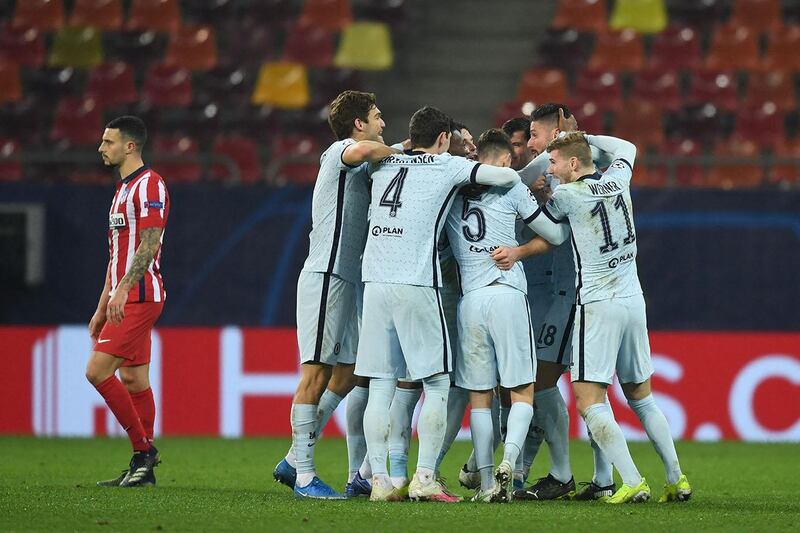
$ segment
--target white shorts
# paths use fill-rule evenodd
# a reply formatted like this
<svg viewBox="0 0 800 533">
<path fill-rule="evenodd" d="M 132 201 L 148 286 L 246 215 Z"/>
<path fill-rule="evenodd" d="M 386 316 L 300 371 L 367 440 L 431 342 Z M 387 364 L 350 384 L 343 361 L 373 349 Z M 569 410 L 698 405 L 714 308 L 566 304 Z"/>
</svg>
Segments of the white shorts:
<svg viewBox="0 0 800 533">
<path fill-rule="evenodd" d="M 537 360 L 564 365 L 565 370 L 570 364 L 572 357 L 572 334 L 575 311 L 575 301 L 574 292 L 568 295 L 559 293 L 552 296 L 552 302 L 542 322 L 534 327 Z"/>
<path fill-rule="evenodd" d="M 573 361 L 571 369 L 571 381 L 584 381 L 611 384 L 615 371 L 620 383 L 641 383 L 647 380 L 653 373 L 646 322 L 645 300 L 641 294 L 628 297 L 616 298 L 577 305 L 573 339 Z"/>
<path fill-rule="evenodd" d="M 512 287 L 501 285 L 492 285 L 466 293 L 458 307 L 458 323 L 461 342 L 461 356 L 455 367 L 456 385 L 469 390 L 489 390 L 497 385 L 499 376 L 500 386 L 511 388 L 534 382 L 535 372 L 535 351 L 528 302 L 524 293 Z"/>
<path fill-rule="evenodd" d="M 355 363 L 355 350 L 344 349 L 347 335 L 358 335 L 355 295 L 355 288 L 353 284 L 334 275 L 324 273 L 302 271 L 298 279 L 297 290 L 297 335 L 301 363 L 320 363 L 328 365 Z"/>
<path fill-rule="evenodd" d="M 450 346 L 452 355 L 452 364 L 451 371 L 455 366 L 459 357 L 460 348 L 460 344 L 458 340 L 457 309 L 461 294 L 456 261 L 451 257 L 441 262 L 442 278 L 442 286 L 440 290 L 440 295 L 450 342 Z"/>
<path fill-rule="evenodd" d="M 364 285 L 362 281 L 354 285 L 355 289 L 356 315 L 356 320 L 350 322 L 346 329 L 340 353 L 340 357 L 349 362 L 341 364 L 354 364 L 356 360 L 359 337 L 361 329 L 361 325 L 363 305 L 363 295 Z"/>
<path fill-rule="evenodd" d="M 374 378 L 389 378 L 405 380 L 416 380 L 442 373 L 448 373 L 452 368 L 452 359 L 444 313 L 438 289 L 411 285 L 369 282 L 365 284 L 362 329 L 359 341 L 355 373 L 359 376 Z"/>
</svg>

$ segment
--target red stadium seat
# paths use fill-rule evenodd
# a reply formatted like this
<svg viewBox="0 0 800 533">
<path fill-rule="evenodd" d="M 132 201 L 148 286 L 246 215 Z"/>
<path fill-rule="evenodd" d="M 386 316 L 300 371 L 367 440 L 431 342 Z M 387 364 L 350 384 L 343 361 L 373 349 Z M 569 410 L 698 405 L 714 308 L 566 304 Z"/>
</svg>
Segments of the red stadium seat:
<svg viewBox="0 0 800 533">
<path fill-rule="evenodd" d="M 227 157 L 233 161 L 237 167 L 239 172 L 240 183 L 249 184 L 258 182 L 263 177 L 257 144 L 253 139 L 239 135 L 233 135 L 220 135 L 215 139 L 213 149 L 214 154 Z M 212 179 L 220 181 L 231 181 L 233 178 L 227 166 L 217 163 L 212 166 L 211 173 Z"/>
<path fill-rule="evenodd" d="M 593 35 L 588 33 L 582 33 L 574 29 L 564 29 L 548 28 L 539 43 L 537 57 L 542 66 L 563 68 L 572 72 L 585 65 L 591 51 L 593 40 Z"/>
<path fill-rule="evenodd" d="M 8 61 L 12 61 L 22 67 L 26 67 L 35 69 L 43 66 L 45 61 L 45 47 L 44 40 L 39 30 L 34 28 L 15 28 L 7 25 L 0 25 L 0 58 L 4 59 Z"/>
<path fill-rule="evenodd" d="M 714 165 L 709 169 L 706 180 L 706 185 L 725 189 L 757 187 L 763 183 L 764 169 L 760 163 L 733 163 L 721 163 Z M 756 142 L 746 139 L 742 139 L 735 136 L 728 140 L 720 140 L 714 150 L 714 155 L 720 157 L 738 157 L 757 158 L 760 154 L 759 148 Z"/>
<path fill-rule="evenodd" d="M 17 64 L 11 62 L 0 58 L 0 105 L 11 102 L 18 102 L 22 97 L 22 88 L 20 80 L 20 70 Z"/>
<path fill-rule="evenodd" d="M 91 27 L 106 31 L 118 31 L 122 28 L 123 18 L 123 8 L 121 0 L 76 0 L 71 14 L 69 20 L 69 24 L 73 26 Z"/>
<path fill-rule="evenodd" d="M 606 133 L 603 118 L 603 114 L 598 107 L 593 101 L 584 101 L 578 102 L 570 102 L 568 107 L 575 117 L 577 121 L 579 129 L 590 133 Z"/>
<path fill-rule="evenodd" d="M 76 97 L 65 97 L 60 100 L 56 109 L 53 125 L 50 135 L 52 140 L 64 142 L 72 146 L 86 146 L 99 145 L 102 132 L 102 113 L 94 100 L 90 98 L 85 99 Z"/>
<path fill-rule="evenodd" d="M 785 26 L 782 31 L 773 33 L 769 36 L 768 45 L 765 55 L 762 61 L 762 71 L 769 72 L 776 70 L 786 70 L 792 72 L 800 72 L 800 41 L 800 25 Z"/>
<path fill-rule="evenodd" d="M 191 183 L 201 180 L 202 170 L 198 162 L 198 156 L 199 150 L 196 141 L 189 136 L 177 135 L 156 136 L 153 140 L 154 166 L 164 178 L 168 184 L 181 183 Z"/>
<path fill-rule="evenodd" d="M 676 72 L 654 68 L 645 70 L 637 74 L 634 78 L 632 91 L 630 96 L 630 100 L 641 100 L 650 102 L 664 110 L 671 111 L 677 111 L 681 104 L 680 80 Z"/>
<path fill-rule="evenodd" d="M 688 105 L 699 105 L 711 103 L 720 108 L 729 111 L 733 111 L 738 106 L 738 97 L 737 92 L 736 78 L 731 72 L 698 71 L 693 74 L 687 101 Z"/>
<path fill-rule="evenodd" d="M 534 102 L 523 102 L 514 100 L 502 103 L 496 108 L 493 121 L 493 125 L 496 127 L 500 127 L 505 122 L 511 118 L 523 115 L 528 117 L 535 108 Z"/>
<path fill-rule="evenodd" d="M 48 32 L 57 30 L 64 26 L 64 8 L 62 0 L 17 0 L 16 4 L 16 8 L 13 19 L 13 25 L 22 28 L 36 28 L 41 31 Z"/>
<path fill-rule="evenodd" d="M 744 105 L 750 105 L 765 102 L 773 102 L 779 111 L 792 111 L 796 109 L 796 102 L 795 87 L 793 75 L 785 71 L 772 71 L 762 74 L 750 74 Z"/>
<path fill-rule="evenodd" d="M 136 31 L 155 31 L 169 33 L 177 31 L 181 24 L 181 14 L 179 0 L 133 0 L 130 8 L 129 17 L 126 25 L 126 29 Z"/>
<path fill-rule="evenodd" d="M 212 69 L 217 65 L 218 57 L 216 35 L 213 27 L 206 25 L 188 25 L 182 27 L 172 34 L 164 62 L 168 64 L 194 71 L 203 71 Z"/>
<path fill-rule="evenodd" d="M 792 158 L 788 161 L 776 163 L 772 168 L 768 169 L 766 180 L 766 184 L 772 186 L 782 188 L 795 188 L 800 186 L 800 137 L 793 139 L 785 139 L 774 147 L 773 155 L 782 158 Z"/>
<path fill-rule="evenodd" d="M 615 116 L 613 132 L 615 136 L 626 139 L 636 144 L 640 151 L 644 151 L 648 148 L 658 148 L 664 143 L 663 112 L 656 104 L 641 100 L 632 100 L 620 111 Z"/>
<path fill-rule="evenodd" d="M 689 138 L 681 138 L 667 141 L 662 147 L 660 151 L 660 155 L 672 158 L 688 158 L 701 156 L 703 153 L 702 145 L 697 141 Z M 705 171 L 700 163 L 686 161 L 686 162 L 674 159 L 677 163 L 675 170 L 674 183 L 681 186 L 703 186 L 705 182 Z M 669 184 L 668 169 L 665 167 L 657 167 L 659 172 L 664 172 Z"/>
<path fill-rule="evenodd" d="M 669 0 L 668 5 L 669 18 L 673 21 L 703 30 L 708 30 L 722 18 L 727 6 L 727 2 L 723 0 Z"/>
<path fill-rule="evenodd" d="M 615 111 L 621 108 L 621 84 L 619 76 L 614 72 L 610 71 L 585 69 L 578 74 L 576 82 L 573 96 L 575 100 L 587 100 L 595 102 L 599 109 L 603 112 L 611 110 Z"/>
<path fill-rule="evenodd" d="M 517 100 L 522 101 L 531 101 L 538 105 L 548 102 L 555 102 L 564 101 L 567 96 L 567 83 L 565 74 L 561 70 L 553 68 L 540 68 L 531 68 L 524 72 L 522 76 L 517 94 Z"/>
<path fill-rule="evenodd" d="M 17 141 L 7 138 L 0 138 L 0 182 L 20 181 L 23 177 L 21 161 L 15 158 L 21 154 L 21 146 Z"/>
<path fill-rule="evenodd" d="M 153 31 L 137 32 L 124 31 L 107 33 L 104 36 L 104 43 L 107 57 L 123 61 L 131 66 L 137 72 L 143 71 L 154 62 L 160 62 L 164 55 L 167 41 L 166 36 Z"/>
<path fill-rule="evenodd" d="M 305 0 L 303 6 L 299 19 L 299 23 L 304 26 L 311 27 L 317 27 L 333 31 L 341 30 L 351 23 L 353 19 L 349 0 Z"/>
<path fill-rule="evenodd" d="M 139 99 L 134 80 L 134 72 L 129 65 L 119 61 L 103 64 L 95 68 L 90 72 L 84 95 L 95 99 L 99 107 L 103 108 L 111 106 L 134 104 Z"/>
<path fill-rule="evenodd" d="M 753 141 L 761 148 L 772 148 L 782 142 L 786 138 L 785 121 L 785 114 L 779 110 L 773 102 L 764 102 L 760 104 L 740 107 L 736 115 L 736 122 L 733 134 L 739 138 Z"/>
<path fill-rule="evenodd" d="M 269 173 L 272 180 L 278 183 L 314 184 L 319 169 L 318 156 L 318 144 L 315 138 L 308 136 L 296 135 L 276 136 L 273 141 L 271 153 L 272 161 Z"/>
<path fill-rule="evenodd" d="M 735 0 L 729 21 L 732 25 L 736 25 L 746 27 L 755 32 L 775 32 L 780 30 L 782 25 L 781 3 L 780 0 Z"/>
<path fill-rule="evenodd" d="M 192 99 L 191 73 L 187 70 L 179 67 L 162 64 L 157 64 L 149 68 L 145 76 L 142 92 L 142 99 L 153 107 L 186 107 L 191 103 Z"/>
<path fill-rule="evenodd" d="M 620 31 L 598 34 L 593 53 L 588 64 L 588 69 L 601 69 L 615 71 L 640 71 L 644 64 L 644 51 L 641 37 L 633 30 L 628 29 Z"/>
<path fill-rule="evenodd" d="M 668 186 L 668 176 L 665 167 L 656 165 L 645 165 L 642 161 L 638 161 L 633 170 L 633 174 L 631 186 L 635 188 L 643 187 L 648 188 L 662 188 Z"/>
<path fill-rule="evenodd" d="M 284 60 L 302 63 L 308 66 L 327 67 L 332 64 L 334 53 L 334 35 L 331 30 L 324 27 L 310 26 L 300 23 L 289 29 L 284 50 Z"/>
<path fill-rule="evenodd" d="M 697 105 L 685 107 L 675 114 L 673 121 L 675 134 L 682 137 L 704 143 L 712 141 L 719 137 L 726 129 L 727 116 L 723 114 L 718 107 L 710 103 L 701 105 Z"/>
<path fill-rule="evenodd" d="M 562 29 L 571 28 L 581 31 L 598 33 L 602 33 L 606 31 L 608 27 L 608 14 L 605 0 L 559 0 L 554 18 L 552 23 L 552 27 Z"/>
<path fill-rule="evenodd" d="M 696 70 L 702 65 L 700 38 L 698 32 L 690 26 L 680 25 L 671 25 L 663 32 L 653 37 L 652 46 L 647 66 L 654 70 Z"/>
<path fill-rule="evenodd" d="M 754 71 L 760 68 L 760 59 L 758 37 L 757 33 L 743 26 L 736 26 L 728 24 L 719 27 L 715 30 L 705 62 L 705 68 L 711 70 L 725 70 Z"/>
<path fill-rule="evenodd" d="M 227 46 L 220 49 L 221 57 L 221 65 L 226 66 L 241 66 L 256 67 L 267 61 L 274 61 L 279 59 L 281 48 L 277 44 L 278 40 L 276 29 L 272 26 L 249 18 L 244 20 L 233 19 L 225 23 L 222 27 L 220 34 L 226 36 Z"/>
<path fill-rule="evenodd" d="M 194 86 L 194 99 L 196 103 L 207 104 L 216 103 L 229 109 L 233 107 L 242 107 L 248 105 L 253 88 L 255 72 L 250 69 L 244 68 L 218 67 L 205 73 L 199 77 Z"/>
</svg>

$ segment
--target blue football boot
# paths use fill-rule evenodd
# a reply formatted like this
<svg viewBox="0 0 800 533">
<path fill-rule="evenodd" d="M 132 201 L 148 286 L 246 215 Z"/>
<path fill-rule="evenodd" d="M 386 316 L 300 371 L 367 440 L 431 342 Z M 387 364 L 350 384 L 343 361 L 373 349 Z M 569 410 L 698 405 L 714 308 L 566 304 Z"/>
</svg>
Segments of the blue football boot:
<svg viewBox="0 0 800 533">
<path fill-rule="evenodd" d="M 295 484 L 294 491 L 295 497 L 301 499 L 307 498 L 333 500 L 346 499 L 344 496 L 337 492 L 317 477 L 316 475 L 306 487 L 300 487 Z"/>
<path fill-rule="evenodd" d="M 294 489 L 296 480 L 296 469 L 289 464 L 285 458 L 278 463 L 273 471 L 273 476 L 275 480 L 287 486 L 292 489 Z"/>
<path fill-rule="evenodd" d="M 357 472 L 352 482 L 347 483 L 345 490 L 345 494 L 347 498 L 354 498 L 360 496 L 370 496 L 372 489 L 370 481 L 365 479 Z"/>
</svg>

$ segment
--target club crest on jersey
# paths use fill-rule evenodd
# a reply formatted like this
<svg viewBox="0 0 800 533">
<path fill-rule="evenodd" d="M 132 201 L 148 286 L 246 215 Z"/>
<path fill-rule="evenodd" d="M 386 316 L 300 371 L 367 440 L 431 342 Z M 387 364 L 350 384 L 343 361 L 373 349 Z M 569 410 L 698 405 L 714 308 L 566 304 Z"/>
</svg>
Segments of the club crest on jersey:
<svg viewBox="0 0 800 533">
<path fill-rule="evenodd" d="M 122 213 L 114 213 L 109 215 L 109 229 L 117 229 L 124 228 L 126 225 L 125 215 Z"/>
</svg>

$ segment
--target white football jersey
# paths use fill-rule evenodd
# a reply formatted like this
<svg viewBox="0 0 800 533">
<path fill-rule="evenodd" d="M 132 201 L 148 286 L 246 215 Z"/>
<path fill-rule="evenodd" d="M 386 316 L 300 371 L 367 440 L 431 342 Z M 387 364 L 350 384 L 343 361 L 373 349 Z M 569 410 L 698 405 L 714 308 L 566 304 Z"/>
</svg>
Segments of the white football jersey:
<svg viewBox="0 0 800 533">
<path fill-rule="evenodd" d="M 365 246 L 367 231 L 367 214 L 370 198 L 368 182 L 367 165 L 351 166 L 341 160 L 346 147 L 356 142 L 353 138 L 334 142 L 320 157 L 320 168 L 314 188 L 312 204 L 312 229 L 309 235 L 310 244 L 309 253 L 302 270 L 309 272 L 318 272 L 334 274 L 352 283 L 358 283 L 361 278 L 361 256 Z"/>
<path fill-rule="evenodd" d="M 552 217 L 561 220 L 568 220 L 572 230 L 571 244 L 573 248 L 576 279 L 577 303 L 581 304 L 618 297 L 632 296 L 642 293 L 636 266 L 637 244 L 630 193 L 631 165 L 626 159 L 615 159 L 605 172 L 586 175 L 571 183 L 559 184 L 546 207 Z"/>
</svg>

